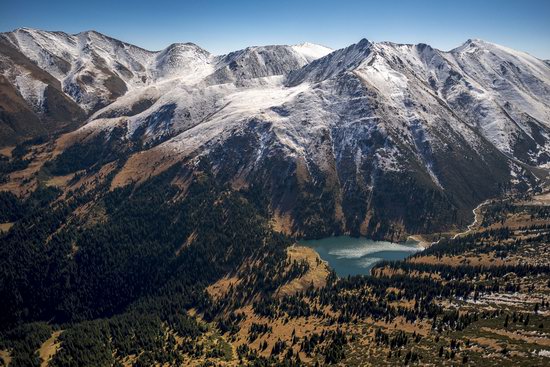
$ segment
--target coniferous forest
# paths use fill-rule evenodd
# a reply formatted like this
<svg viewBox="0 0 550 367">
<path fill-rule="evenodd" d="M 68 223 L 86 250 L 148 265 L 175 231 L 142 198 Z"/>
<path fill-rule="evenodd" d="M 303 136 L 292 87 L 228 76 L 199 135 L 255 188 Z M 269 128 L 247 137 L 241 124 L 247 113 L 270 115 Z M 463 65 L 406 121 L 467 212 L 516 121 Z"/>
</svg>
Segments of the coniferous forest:
<svg viewBox="0 0 550 367">
<path fill-rule="evenodd" d="M 111 189 L 112 174 L 78 190 L 66 191 L 42 183 L 26 198 L 2 191 L 0 198 L 2 221 L 14 223 L 2 236 L 0 259 L 1 284 L 0 347 L 8 356 L 9 366 L 40 366 L 45 356 L 40 351 L 53 340 L 54 353 L 47 354 L 49 366 L 133 366 L 235 363 L 256 366 L 279 365 L 289 366 L 345 364 L 364 359 L 389 364 L 422 364 L 432 357 L 424 351 L 423 343 L 437 343 L 435 354 L 444 365 L 479 360 L 469 334 L 497 323 L 506 329 L 518 324 L 525 330 L 546 330 L 549 301 L 544 297 L 524 310 L 511 311 L 506 308 L 467 307 L 491 295 L 531 292 L 542 282 L 549 287 L 550 265 L 546 262 L 505 262 L 530 247 L 538 248 L 548 241 L 547 224 L 508 227 L 507 217 L 520 214 L 543 220 L 548 218 L 545 207 L 517 206 L 513 201 L 497 202 L 485 208 L 480 230 L 454 239 L 443 236 L 424 251 L 404 261 L 378 263 L 370 276 L 339 278 L 328 270 L 321 285 L 307 282 L 311 274 L 325 266 L 323 262 L 291 259 L 288 251 L 296 239 L 272 230 L 262 191 L 253 186 L 238 191 L 218 182 L 208 161 L 203 160 L 198 170 L 190 171 L 178 164 L 145 181 Z M 81 163 L 61 157 L 45 166 L 51 176 L 60 163 L 84 177 L 97 173 L 93 165 L 83 172 Z M 471 263 L 474 258 L 488 256 L 504 263 Z M 368 359 L 356 346 L 371 339 Z M 295 291 L 280 293 L 298 280 L 305 284 Z M 504 360 L 514 361 L 505 345 L 499 352 Z M 231 279 L 235 281 L 215 292 L 213 287 Z M 311 331 L 304 331 L 303 321 L 315 326 Z M 179 179 L 185 176 L 183 192 Z M 464 261 L 442 261 L 459 257 Z M 528 238 L 517 237 L 532 232 Z"/>
</svg>

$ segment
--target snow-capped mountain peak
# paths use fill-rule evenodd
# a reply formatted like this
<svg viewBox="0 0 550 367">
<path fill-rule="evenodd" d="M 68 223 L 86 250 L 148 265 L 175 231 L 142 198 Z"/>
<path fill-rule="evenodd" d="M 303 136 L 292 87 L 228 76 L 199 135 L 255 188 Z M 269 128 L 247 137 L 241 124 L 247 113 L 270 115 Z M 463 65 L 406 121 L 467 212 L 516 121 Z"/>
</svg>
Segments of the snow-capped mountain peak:
<svg viewBox="0 0 550 367">
<path fill-rule="evenodd" d="M 176 43 L 154 53 L 95 32 L 83 32 L 77 35 L 22 29 L 0 35 L 0 71 L 15 99 L 1 102 L 7 107 L 24 105 L 25 120 L 46 118 L 57 105 L 70 106 L 69 112 L 60 110 L 55 119 L 87 121 L 73 136 L 84 139 L 101 133 L 134 154 L 116 182 L 139 181 L 142 171 L 158 165 L 158 157 L 171 162 L 187 162 L 206 157 L 222 179 L 247 184 L 261 177 L 275 185 L 264 187 L 272 196 L 272 206 L 278 210 L 291 208 L 298 192 L 307 187 L 311 196 L 329 194 L 342 229 L 364 233 L 369 232 L 369 202 L 376 201 L 378 209 L 386 201 L 407 201 L 405 197 L 392 197 L 388 188 L 405 182 L 410 195 L 425 194 L 423 205 L 440 206 L 467 214 L 480 201 L 516 185 L 529 186 L 534 179 L 528 167 L 550 164 L 550 69 L 547 63 L 528 54 L 474 38 L 447 53 L 425 44 L 412 45 L 362 40 L 338 51 L 314 44 L 255 46 L 216 56 L 192 43 Z M 284 171 L 289 181 L 282 183 L 272 176 Z"/>
<path fill-rule="evenodd" d="M 189 80 L 197 81 L 211 73 L 213 69 L 210 65 L 213 61 L 213 56 L 207 51 L 192 43 L 174 43 L 156 54 L 151 67 L 151 74 L 155 80 L 157 79 L 179 77 Z"/>
</svg>

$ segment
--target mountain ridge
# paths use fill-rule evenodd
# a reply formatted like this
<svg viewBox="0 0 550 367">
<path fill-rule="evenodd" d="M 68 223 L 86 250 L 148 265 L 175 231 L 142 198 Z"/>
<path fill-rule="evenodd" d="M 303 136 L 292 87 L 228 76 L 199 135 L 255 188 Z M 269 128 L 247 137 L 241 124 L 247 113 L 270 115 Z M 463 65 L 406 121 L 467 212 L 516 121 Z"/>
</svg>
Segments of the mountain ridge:
<svg viewBox="0 0 550 367">
<path fill-rule="evenodd" d="M 65 39 L 47 50 L 37 46 L 45 36 L 38 31 L 37 42 L 29 38 L 33 31 L 20 30 L 21 49 L 50 75 L 56 74 L 62 89 L 83 111 L 82 127 L 64 137 L 60 156 L 52 156 L 53 162 L 61 160 L 67 146 L 92 144 L 100 135 L 107 146 L 117 148 L 107 156 L 127 159 L 113 179 L 113 187 L 122 186 L 156 174 L 176 163 L 193 167 L 200 160 L 208 159 L 218 179 L 236 189 L 258 186 L 269 195 L 269 207 L 275 219 L 289 218 L 289 233 L 312 236 L 339 232 L 400 239 L 407 234 L 445 229 L 452 223 L 468 223 L 472 208 L 480 202 L 512 190 L 534 189 L 541 177 L 541 168 L 550 162 L 550 71 L 544 62 L 529 55 L 474 38 L 447 53 L 425 44 L 410 45 L 362 40 L 346 48 L 331 51 L 323 46 L 301 45 L 254 46 L 216 57 L 193 43 L 175 43 L 158 52 L 150 52 L 90 31 Z M 12 82 L 29 100 L 39 99 L 39 91 L 21 89 L 12 76 Z M 4 70 L 22 68 L 8 58 Z M 89 168 L 80 163 L 67 173 Z M 288 173 L 281 180 L 277 169 Z M 450 208 L 446 214 L 437 216 L 445 207 Z M 304 207 L 315 213 L 303 214 Z M 11 38 L 2 33 L 0 39 Z"/>
</svg>

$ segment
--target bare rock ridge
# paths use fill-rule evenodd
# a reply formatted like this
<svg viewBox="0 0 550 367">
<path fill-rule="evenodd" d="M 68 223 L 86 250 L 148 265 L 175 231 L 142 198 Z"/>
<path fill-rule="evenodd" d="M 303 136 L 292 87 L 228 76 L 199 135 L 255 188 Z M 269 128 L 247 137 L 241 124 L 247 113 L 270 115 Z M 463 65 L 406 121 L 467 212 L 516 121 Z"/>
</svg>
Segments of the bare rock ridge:
<svg viewBox="0 0 550 367">
<path fill-rule="evenodd" d="M 156 157 L 192 167 L 198 160 L 207 160 L 218 179 L 237 188 L 259 188 L 265 193 L 274 218 L 289 217 L 289 232 L 311 236 L 345 232 L 388 238 L 402 238 L 405 234 L 446 229 L 453 223 L 469 223 L 472 208 L 485 199 L 513 190 L 528 190 L 535 187 L 550 161 L 550 70 L 548 62 L 505 47 L 480 40 L 470 40 L 447 53 L 424 44 L 408 45 L 364 40 L 338 51 L 314 44 L 255 46 L 216 57 L 192 43 L 176 44 L 154 53 L 91 31 L 77 34 L 20 29 L 0 35 L 0 144 L 12 144 L 22 137 L 77 128 L 75 144 L 88 144 L 97 135 L 129 157 L 116 182 L 138 182 L 146 173 L 133 169 L 159 163 Z"/>
</svg>

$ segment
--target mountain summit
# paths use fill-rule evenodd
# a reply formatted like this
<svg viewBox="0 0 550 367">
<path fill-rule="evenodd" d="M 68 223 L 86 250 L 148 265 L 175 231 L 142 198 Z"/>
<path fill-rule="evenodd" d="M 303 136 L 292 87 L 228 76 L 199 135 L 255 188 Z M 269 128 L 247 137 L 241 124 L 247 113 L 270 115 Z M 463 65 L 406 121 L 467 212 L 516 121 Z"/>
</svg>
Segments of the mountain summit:
<svg viewBox="0 0 550 367">
<path fill-rule="evenodd" d="M 199 162 L 208 162 L 216 178 L 234 189 L 261 188 L 275 223 L 288 232 L 308 236 L 336 233 L 349 233 L 399 239 L 410 233 L 439 231 L 471 220 L 471 209 L 484 200 L 514 190 L 529 190 L 545 175 L 545 167 L 550 161 L 550 69 L 548 63 L 522 52 L 479 40 L 470 40 L 447 53 L 423 44 L 409 45 L 363 40 L 346 48 L 334 51 L 315 44 L 255 46 L 216 57 L 193 43 L 174 44 L 154 53 L 92 31 L 74 35 L 26 29 L 0 34 L 0 140 L 4 145 L 15 143 L 23 137 L 73 130 L 59 139 L 51 159 L 60 174 L 79 172 L 124 158 L 114 175 L 113 188 L 154 176 L 177 164 L 192 172 Z M 71 165 L 59 170 L 59 163 L 78 148 L 93 144 L 105 146 L 100 155 L 71 157 Z"/>
</svg>

